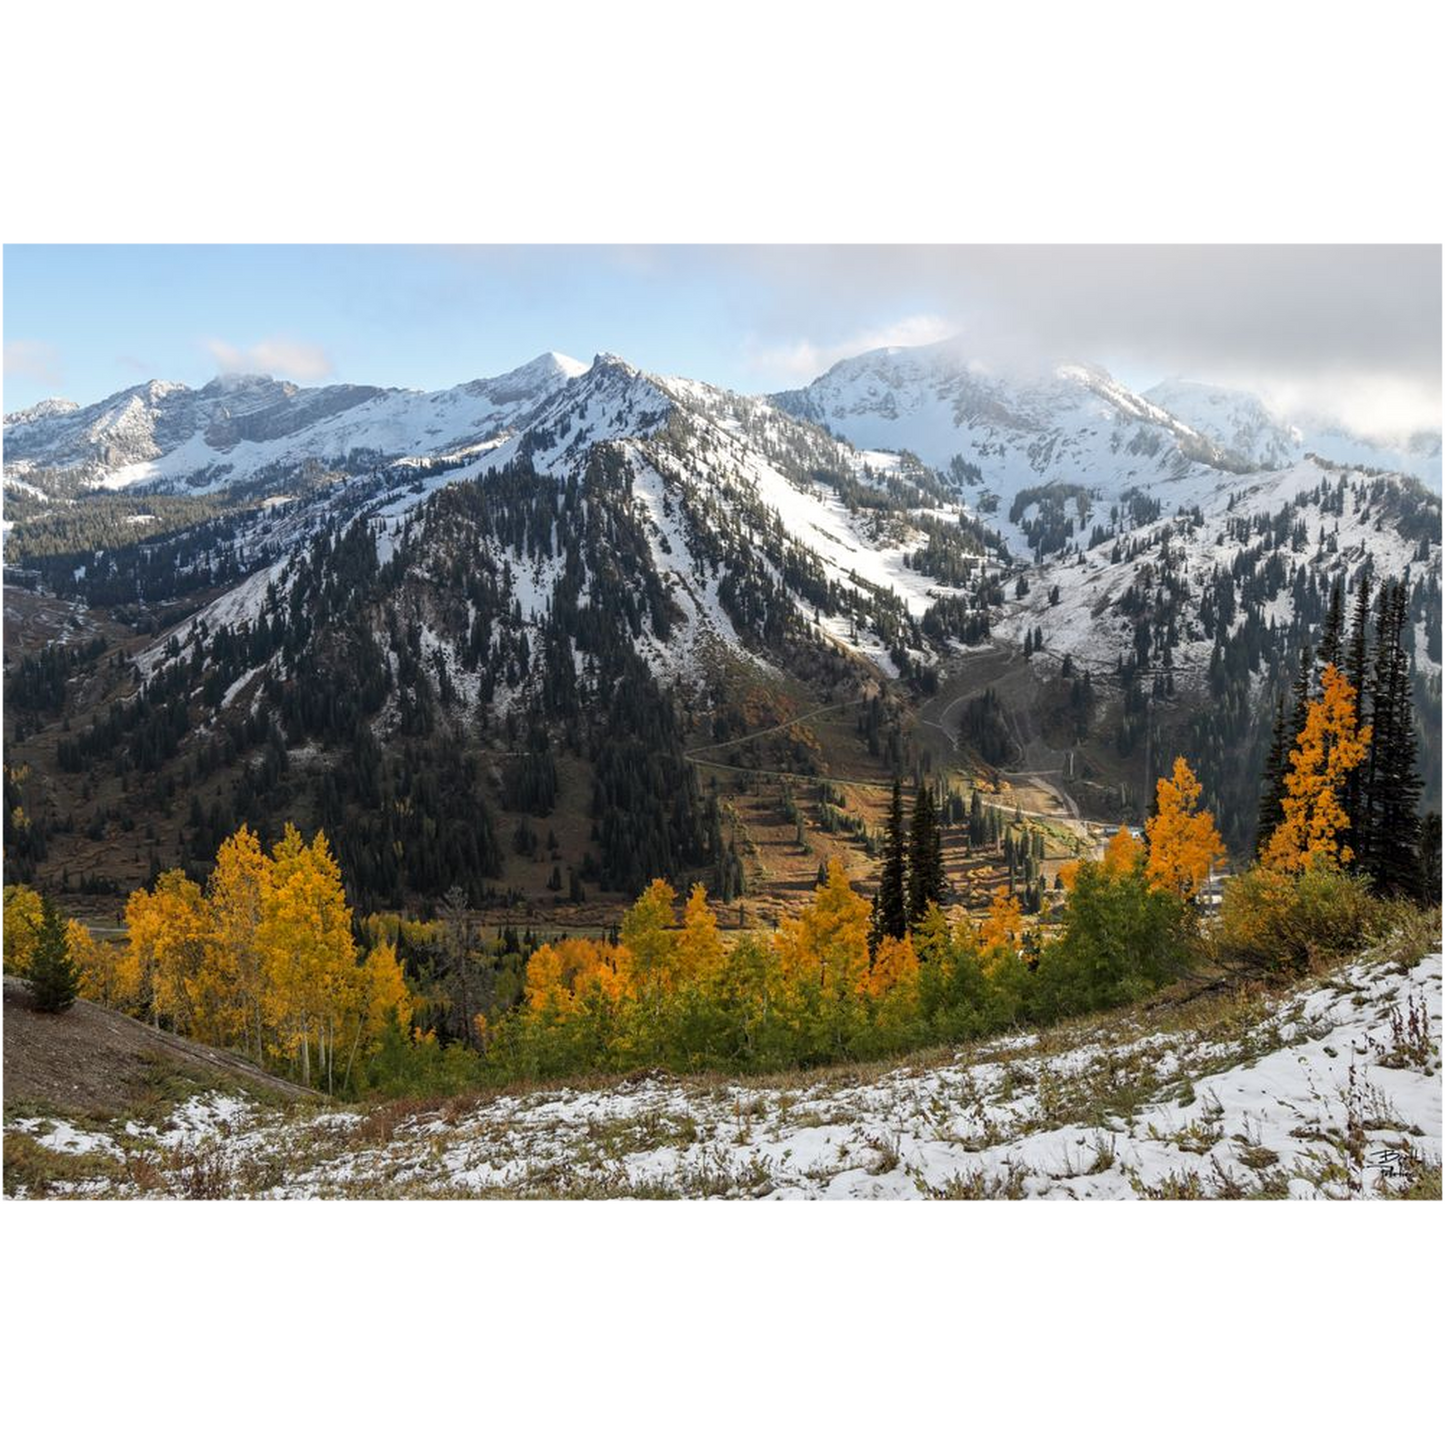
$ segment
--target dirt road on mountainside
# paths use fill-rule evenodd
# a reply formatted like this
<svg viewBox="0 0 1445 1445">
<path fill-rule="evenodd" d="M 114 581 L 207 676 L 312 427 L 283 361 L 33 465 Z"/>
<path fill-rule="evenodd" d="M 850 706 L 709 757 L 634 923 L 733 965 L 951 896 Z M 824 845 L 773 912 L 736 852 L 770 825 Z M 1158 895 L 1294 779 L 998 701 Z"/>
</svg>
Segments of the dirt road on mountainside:
<svg viewBox="0 0 1445 1445">
<path fill-rule="evenodd" d="M 966 703 L 992 688 L 1016 750 L 1016 766 L 998 770 L 999 776 L 1015 787 L 1033 788 L 1054 806 L 1054 811 L 1022 809 L 1026 816 L 1048 817 L 1069 825 L 1081 838 L 1089 836 L 1077 803 L 1061 784 L 1067 754 L 1048 745 L 1039 734 L 1036 721 L 1039 684 L 1018 648 L 996 641 L 963 657 L 940 682 L 938 692 L 919 709 L 917 723 L 942 739 L 951 753 L 961 752 L 958 741 L 959 714 Z"/>
</svg>

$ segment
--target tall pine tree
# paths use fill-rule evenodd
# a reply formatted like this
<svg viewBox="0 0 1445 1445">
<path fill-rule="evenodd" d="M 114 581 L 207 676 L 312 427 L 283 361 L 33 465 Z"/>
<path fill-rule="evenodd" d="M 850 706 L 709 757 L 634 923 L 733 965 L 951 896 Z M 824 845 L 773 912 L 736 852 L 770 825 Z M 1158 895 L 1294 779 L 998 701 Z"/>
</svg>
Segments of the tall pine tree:
<svg viewBox="0 0 1445 1445">
<path fill-rule="evenodd" d="M 1344 614 L 1342 581 L 1337 579 L 1331 593 L 1319 655 L 1321 670 L 1328 666 L 1343 667 L 1343 640 Z"/>
<path fill-rule="evenodd" d="M 1289 764 L 1290 741 L 1283 692 L 1276 695 L 1275 719 L 1270 750 L 1267 758 L 1257 821 L 1256 838 L 1257 850 L 1263 848 L 1284 817 L 1282 803 L 1285 790 L 1285 777 Z"/>
<path fill-rule="evenodd" d="M 1288 726 L 1288 736 L 1294 740 L 1304 726 L 1313 692 L 1313 651 L 1307 643 L 1303 648 L 1292 695 L 1290 720 Z"/>
<path fill-rule="evenodd" d="M 1357 581 L 1357 592 L 1344 668 L 1348 679 L 1356 694 L 1357 717 L 1362 725 L 1373 721 L 1368 695 L 1369 631 L 1371 580 L 1368 570 L 1362 570 Z M 1369 764 L 1367 759 L 1366 765 L 1353 771 L 1345 782 L 1342 803 L 1350 821 L 1342 836 L 1343 843 L 1357 860 L 1364 858 L 1367 829 L 1364 813 L 1364 793 Z"/>
<path fill-rule="evenodd" d="M 883 937 L 901 939 L 907 931 L 909 919 L 906 876 L 907 866 L 906 853 L 907 845 L 901 779 L 895 775 L 880 884 L 874 901 L 870 937 L 873 948 Z"/>
<path fill-rule="evenodd" d="M 1402 639 L 1408 616 L 1407 592 L 1403 582 L 1387 582 L 1381 590 L 1372 684 L 1374 728 L 1361 807 L 1365 828 L 1363 863 L 1377 889 L 1388 894 L 1415 891 L 1419 874 L 1419 801 L 1421 782 L 1416 763 L 1417 752 L 1408 657 Z"/>
<path fill-rule="evenodd" d="M 913 815 L 909 849 L 908 894 L 908 915 L 910 923 L 915 925 L 921 921 L 932 904 L 943 902 L 946 892 L 941 830 L 930 784 L 926 782 L 917 791 Z"/>
</svg>

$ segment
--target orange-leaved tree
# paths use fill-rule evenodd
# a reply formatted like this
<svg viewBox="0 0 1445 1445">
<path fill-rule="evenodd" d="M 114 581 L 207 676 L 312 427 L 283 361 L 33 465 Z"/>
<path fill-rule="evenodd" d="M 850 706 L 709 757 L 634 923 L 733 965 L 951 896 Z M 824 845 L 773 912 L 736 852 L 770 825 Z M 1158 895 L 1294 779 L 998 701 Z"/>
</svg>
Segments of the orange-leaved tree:
<svg viewBox="0 0 1445 1445">
<path fill-rule="evenodd" d="M 859 981 L 859 991 L 876 1002 L 892 996 L 896 1004 L 910 1000 L 917 989 L 920 965 L 911 936 L 906 935 L 901 939 L 886 937 L 880 939 L 872 964 Z"/>
<path fill-rule="evenodd" d="M 1023 936 L 1023 918 L 1020 900 L 1004 885 L 1000 885 L 992 892 L 989 913 L 979 926 L 978 938 L 982 952 L 996 954 L 1016 949 Z"/>
<path fill-rule="evenodd" d="M 1145 874 L 1152 886 L 1169 890 L 1182 899 L 1192 898 L 1226 852 L 1210 811 L 1198 809 L 1202 788 L 1183 756 L 1176 757 L 1171 777 L 1157 780 L 1157 812 L 1145 824 L 1149 847 Z"/>
<path fill-rule="evenodd" d="M 1298 872 L 1323 864 L 1351 862 L 1353 852 L 1339 840 L 1350 821 L 1341 801 L 1349 775 L 1365 759 L 1372 736 L 1372 727 L 1358 723 L 1356 689 L 1333 663 L 1325 667 L 1321 682 L 1321 696 L 1310 702 L 1295 748 L 1291 750 L 1282 808 L 1284 816 L 1263 849 L 1263 861 L 1268 867 L 1285 872 Z"/>
</svg>

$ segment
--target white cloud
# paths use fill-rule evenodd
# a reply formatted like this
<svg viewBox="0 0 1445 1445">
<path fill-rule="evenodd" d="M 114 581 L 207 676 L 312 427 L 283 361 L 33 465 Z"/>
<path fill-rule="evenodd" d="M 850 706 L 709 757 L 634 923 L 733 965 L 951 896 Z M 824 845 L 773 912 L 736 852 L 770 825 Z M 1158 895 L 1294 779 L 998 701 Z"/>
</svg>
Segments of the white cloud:
<svg viewBox="0 0 1445 1445">
<path fill-rule="evenodd" d="M 862 329 L 862 317 L 889 313 L 943 317 L 968 351 L 996 369 L 1022 372 L 1063 361 L 1097 362 L 1143 388 L 1168 375 L 1257 390 L 1291 410 L 1306 409 L 1379 433 L 1441 426 L 1441 251 L 1438 245 L 1047 245 L 873 246 L 743 246 L 709 253 L 715 266 L 755 278 L 769 308 L 757 321 L 751 356 L 779 365 L 779 381 L 835 359 L 840 348 L 782 343 L 794 336 Z"/>
<path fill-rule="evenodd" d="M 274 337 L 262 340 L 248 347 L 239 347 L 223 341 L 212 339 L 206 343 L 206 348 L 224 373 L 254 373 L 283 376 L 301 381 L 320 380 L 334 373 L 334 363 L 325 349 L 318 345 L 280 337 Z"/>
<path fill-rule="evenodd" d="M 35 340 L 18 339 L 3 343 L 3 374 L 12 380 L 29 382 L 49 388 L 60 388 L 62 377 L 59 352 L 53 345 Z"/>
<path fill-rule="evenodd" d="M 807 383 L 820 375 L 837 362 L 871 350 L 894 346 L 921 346 L 944 340 L 956 330 L 944 318 L 934 315 L 913 315 L 887 326 L 859 333 L 830 345 L 804 340 L 763 348 L 750 343 L 748 365 L 761 374 Z"/>
</svg>

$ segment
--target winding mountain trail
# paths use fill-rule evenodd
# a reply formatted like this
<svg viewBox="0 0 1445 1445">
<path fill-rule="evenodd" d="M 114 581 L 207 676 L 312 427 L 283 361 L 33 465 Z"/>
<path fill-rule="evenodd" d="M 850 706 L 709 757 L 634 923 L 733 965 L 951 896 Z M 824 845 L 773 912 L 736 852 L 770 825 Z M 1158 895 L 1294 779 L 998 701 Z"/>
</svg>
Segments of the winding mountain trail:
<svg viewBox="0 0 1445 1445">
<path fill-rule="evenodd" d="M 1002 716 L 1017 749 L 1021 767 L 995 770 L 1005 781 L 1020 780 L 1057 802 L 1057 811 L 1019 809 L 1026 816 L 1064 824 L 1087 840 L 1087 826 L 1077 802 L 1060 784 L 1048 781 L 1048 775 L 1061 775 L 1067 755 L 1045 743 L 1037 734 L 1032 708 L 1035 680 L 1023 668 L 1021 649 L 996 640 L 987 647 L 969 655 L 958 672 L 941 683 L 939 692 L 919 709 L 917 723 L 943 735 L 953 753 L 960 752 L 957 725 L 949 720 L 962 706 L 993 688 L 1002 710 Z"/>
</svg>

